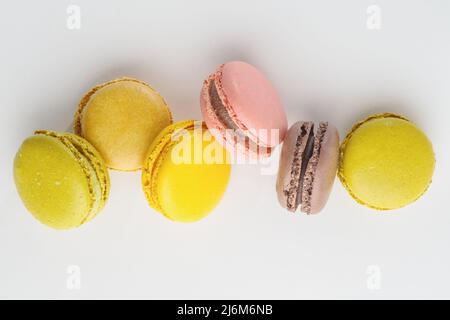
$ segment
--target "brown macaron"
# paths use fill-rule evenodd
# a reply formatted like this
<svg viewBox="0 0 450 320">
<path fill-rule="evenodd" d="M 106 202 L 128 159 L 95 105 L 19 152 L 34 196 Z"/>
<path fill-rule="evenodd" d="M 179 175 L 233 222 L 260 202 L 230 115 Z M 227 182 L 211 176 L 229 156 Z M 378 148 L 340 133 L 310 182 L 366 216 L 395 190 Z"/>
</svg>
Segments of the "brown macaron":
<svg viewBox="0 0 450 320">
<path fill-rule="evenodd" d="M 320 122 L 315 132 L 314 122 L 306 122 L 300 121 L 291 126 L 284 141 L 280 157 L 279 168 L 276 186 L 277 193 L 280 204 L 289 211 L 294 212 L 298 210 L 307 214 L 314 214 L 320 212 L 326 204 L 333 185 L 337 170 L 339 155 L 339 135 L 336 128 L 327 122 Z"/>
</svg>

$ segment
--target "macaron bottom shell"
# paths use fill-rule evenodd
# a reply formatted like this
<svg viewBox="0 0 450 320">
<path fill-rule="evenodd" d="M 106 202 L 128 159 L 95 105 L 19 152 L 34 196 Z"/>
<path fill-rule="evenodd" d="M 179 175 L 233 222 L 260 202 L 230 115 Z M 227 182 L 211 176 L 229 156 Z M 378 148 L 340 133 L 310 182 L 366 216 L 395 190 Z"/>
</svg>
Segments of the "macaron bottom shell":
<svg viewBox="0 0 450 320">
<path fill-rule="evenodd" d="M 231 167 L 227 160 L 228 156 L 227 152 L 213 137 L 202 122 L 187 121 L 183 121 L 172 125 L 163 130 L 150 148 L 145 168 L 142 177 L 143 189 L 150 205 L 155 209 L 171 220 L 181 222 L 192 222 L 200 220 L 207 216 L 217 205 L 225 192 L 229 179 Z"/>
<path fill-rule="evenodd" d="M 373 209 L 382 210 L 389 210 L 401 208 L 415 201 L 425 193 L 431 183 L 435 164 L 435 159 L 432 144 L 424 133 L 414 124 L 402 116 L 390 113 L 384 113 L 371 116 L 355 125 L 350 131 L 340 147 L 340 161 L 338 175 L 342 183 L 352 197 L 358 202 Z"/>
</svg>

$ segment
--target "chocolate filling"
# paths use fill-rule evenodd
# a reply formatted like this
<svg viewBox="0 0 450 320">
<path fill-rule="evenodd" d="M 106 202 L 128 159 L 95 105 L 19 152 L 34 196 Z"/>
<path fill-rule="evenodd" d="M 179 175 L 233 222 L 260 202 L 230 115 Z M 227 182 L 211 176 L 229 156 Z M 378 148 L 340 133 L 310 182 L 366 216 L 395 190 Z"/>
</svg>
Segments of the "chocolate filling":
<svg viewBox="0 0 450 320">
<path fill-rule="evenodd" d="M 287 197 L 287 210 L 294 212 L 301 206 L 301 211 L 309 214 L 311 209 L 311 197 L 313 186 L 315 172 L 317 168 L 323 140 L 328 127 L 328 122 L 320 122 L 316 135 L 314 132 L 314 124 L 309 123 L 304 123 L 296 140 L 293 163 L 292 162 L 290 177 L 291 177 L 289 185 L 284 191 L 284 192 Z M 308 134 L 308 125 L 310 125 L 310 129 Z M 303 142 L 306 136 L 306 143 Z"/>
<path fill-rule="evenodd" d="M 238 126 L 231 117 L 221 99 L 218 93 L 215 82 L 214 80 L 211 80 L 209 86 L 208 91 L 211 105 L 216 116 L 221 123 L 228 129 L 232 129 L 234 134 L 234 138 L 238 138 L 245 148 L 257 151 L 259 146 L 247 135 Z"/>
<path fill-rule="evenodd" d="M 303 199 L 303 192 L 305 176 L 309 162 L 313 154 L 314 146 L 314 125 L 312 125 L 310 132 L 304 152 L 302 160 L 301 168 L 301 172 L 299 180 L 299 187 L 297 190 L 297 199 L 295 208 L 297 209 L 300 204 L 301 206 Z"/>
<path fill-rule="evenodd" d="M 311 123 L 303 123 L 300 129 L 300 131 L 295 144 L 293 161 L 291 166 L 290 177 L 290 181 L 288 187 L 283 191 L 287 198 L 286 203 L 287 209 L 290 211 L 295 212 L 301 202 L 302 189 L 305 170 L 312 152 L 312 148 L 314 137 L 313 130 L 315 126 Z"/>
<path fill-rule="evenodd" d="M 301 211 L 309 214 L 311 210 L 311 198 L 314 181 L 315 174 L 318 164 L 320 156 L 322 144 L 328 127 L 328 122 L 322 122 L 319 124 L 319 128 L 316 135 L 315 135 L 313 147 L 311 150 L 311 154 L 308 161 L 307 166 L 305 166 L 305 171 L 303 179 L 305 179 L 301 183 L 302 188 L 301 199 Z"/>
</svg>

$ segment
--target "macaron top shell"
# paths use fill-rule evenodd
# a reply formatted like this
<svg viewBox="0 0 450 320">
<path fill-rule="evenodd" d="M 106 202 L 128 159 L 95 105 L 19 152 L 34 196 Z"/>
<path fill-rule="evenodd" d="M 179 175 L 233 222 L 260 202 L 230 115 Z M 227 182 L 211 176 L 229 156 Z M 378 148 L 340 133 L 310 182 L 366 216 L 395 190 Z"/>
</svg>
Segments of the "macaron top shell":
<svg viewBox="0 0 450 320">
<path fill-rule="evenodd" d="M 14 176 L 17 190 L 26 208 L 41 222 L 55 229 L 67 229 L 77 227 L 94 217 L 103 207 L 108 196 L 109 188 L 109 179 L 108 174 L 101 158 L 95 159 L 96 153 L 92 146 L 71 134 L 61 134 L 51 131 L 37 131 L 37 134 L 26 139 L 17 152 L 14 163 Z"/>
<path fill-rule="evenodd" d="M 155 140 L 150 148 L 142 175 L 143 190 L 151 206 L 171 220 L 182 222 L 193 222 L 201 219 L 208 215 L 221 199 L 228 183 L 230 172 L 230 165 L 227 161 L 227 152 L 211 135 L 204 124 L 196 125 L 190 120 L 176 123 L 163 130 Z"/>
<path fill-rule="evenodd" d="M 270 141 L 270 133 L 266 130 L 279 130 L 279 138 L 282 141 L 287 130 L 287 120 L 282 103 L 276 91 L 272 85 L 267 79 L 264 74 L 253 66 L 247 63 L 239 61 L 235 61 L 224 64 L 220 69 L 218 79 L 218 85 L 224 98 L 225 104 L 233 118 L 241 129 L 250 131 L 257 138 L 256 142 L 260 142 L 266 146 L 276 146 L 280 141 Z"/>
<path fill-rule="evenodd" d="M 169 108 L 163 98 L 152 88 L 144 82 L 130 78 L 120 78 L 95 87 L 87 93 L 80 103 L 78 110 L 75 116 L 74 129 L 75 133 L 85 138 L 97 148 L 109 168 L 126 171 L 141 169 L 148 148 L 153 140 L 162 129 L 173 122 Z"/>
<path fill-rule="evenodd" d="M 276 146 L 283 140 L 287 130 L 287 121 L 283 106 L 276 91 L 264 75 L 257 69 L 249 64 L 239 61 L 233 61 L 220 66 L 217 71 L 206 80 L 203 86 L 201 96 L 201 108 L 206 124 L 219 141 L 233 147 L 236 142 L 232 141 L 225 136 L 225 130 L 230 129 L 237 131 L 237 136 L 246 136 L 250 139 L 244 147 L 245 151 L 261 153 L 257 148 L 268 148 L 262 152 L 270 153 L 272 147 Z M 249 142 L 255 144 L 256 148 L 250 148 Z"/>
<path fill-rule="evenodd" d="M 431 143 L 424 133 L 415 125 L 404 117 L 389 113 L 384 113 L 371 116 L 353 127 L 342 144 L 339 171 L 339 178 L 352 197 L 360 203 L 372 208 L 380 210 L 388 210 L 400 208 L 417 200 L 427 189 L 431 182 L 435 164 L 434 152 Z"/>
</svg>

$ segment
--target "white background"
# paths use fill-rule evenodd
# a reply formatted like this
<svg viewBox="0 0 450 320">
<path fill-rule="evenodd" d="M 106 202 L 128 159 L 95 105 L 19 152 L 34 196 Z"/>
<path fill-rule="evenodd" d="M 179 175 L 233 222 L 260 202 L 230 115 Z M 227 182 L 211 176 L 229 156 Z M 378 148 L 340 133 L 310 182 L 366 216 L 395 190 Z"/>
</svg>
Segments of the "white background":
<svg viewBox="0 0 450 320">
<path fill-rule="evenodd" d="M 1 64 L 0 89 L 1 124 L 0 129 L 0 298 L 379 298 L 450 298 L 450 216 L 448 208 L 450 169 L 450 1 L 241 1 L 81 1 L 17 1 L 2 2 L 0 13 Z M 221 203 L 207 219 L 194 224 L 179 224 L 168 221 L 149 207 L 141 190 L 139 173 L 111 172 L 112 188 L 108 206 L 94 221 L 76 230 L 65 232 L 54 231 L 38 223 L 26 212 L 16 192 L 12 177 L 13 157 L 22 140 L 36 129 L 68 130 L 80 98 L 93 85 L 124 75 L 143 79 L 159 90 L 171 105 L 175 120 L 200 117 L 199 94 L 203 79 L 221 63 L 237 59 L 244 60 L 261 68 L 277 88 L 285 105 L 290 125 L 300 119 L 327 120 L 335 124 L 343 137 L 353 123 L 374 112 L 385 111 L 401 113 L 417 123 L 429 136 L 435 148 L 437 163 L 433 184 L 424 197 L 404 209 L 380 213 L 354 203 L 337 180 L 327 208 L 318 216 L 291 215 L 279 207 L 275 192 L 275 175 L 260 175 L 261 168 L 253 165 L 234 166 L 228 189 Z M 72 3 L 81 8 L 81 30 L 71 30 L 66 27 L 67 8 Z M 369 30 L 366 25 L 368 6 L 374 4 L 381 9 L 381 30 Z M 81 273 L 81 290 L 68 290 L 67 285 L 69 265 L 79 266 Z M 371 290 L 368 268 L 373 265 L 380 271 L 380 290 Z"/>
</svg>

